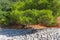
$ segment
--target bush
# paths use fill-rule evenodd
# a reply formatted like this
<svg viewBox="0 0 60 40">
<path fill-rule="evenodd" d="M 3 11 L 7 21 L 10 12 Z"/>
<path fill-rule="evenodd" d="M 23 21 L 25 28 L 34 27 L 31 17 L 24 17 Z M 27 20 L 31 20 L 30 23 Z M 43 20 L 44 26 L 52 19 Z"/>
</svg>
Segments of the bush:
<svg viewBox="0 0 60 40">
<path fill-rule="evenodd" d="M 52 11 L 50 10 L 41 10 L 38 14 L 37 16 L 39 16 L 38 21 L 38 22 L 47 26 L 56 26 L 57 24 L 57 22 L 55 18 L 52 14 Z"/>
<path fill-rule="evenodd" d="M 57 24 L 57 22 L 55 18 L 52 14 L 52 11 L 50 10 L 38 10 L 34 9 L 30 10 L 31 9 L 28 10 L 16 12 L 16 10 L 14 14 L 15 16 L 12 17 L 16 19 L 13 20 L 18 20 L 16 22 L 21 24 L 25 24 L 23 25 L 28 24 L 39 24 L 39 23 L 43 24 L 47 26 L 56 26 Z M 15 15 L 15 13 L 16 13 L 16 14 Z"/>
<path fill-rule="evenodd" d="M 18 24 L 17 20 L 18 21 L 20 16 L 20 12 L 17 10 L 15 10 L 11 12 L 9 16 L 9 20 L 8 18 L 7 21 L 8 25 L 17 24 Z"/>
<path fill-rule="evenodd" d="M 5 12 L 0 11 L 0 24 L 2 25 L 6 25 L 6 19 L 4 15 L 5 14 L 7 13 Z"/>
<path fill-rule="evenodd" d="M 25 25 L 28 24 L 39 24 L 39 23 L 43 24 L 47 26 L 56 26 L 57 24 L 55 17 L 52 15 L 52 11 L 50 10 L 38 10 L 34 9 L 30 10 L 31 9 L 23 11 L 17 11 L 19 10 L 11 11 L 13 12 L 9 15 L 11 15 L 10 18 L 9 22 L 8 20 L 9 24 L 14 24 L 16 23 L 19 24 L 17 23 Z"/>
<path fill-rule="evenodd" d="M 21 11 L 15 10 L 11 12 L 9 17 L 10 17 L 9 21 L 7 18 L 7 22 L 10 26 L 10 24 L 16 24 L 14 23 L 19 24 L 23 24 L 21 25 L 30 24 L 35 24 L 36 22 L 34 20 L 34 12 L 33 14 L 32 10 L 28 9 L 30 10 Z"/>
<path fill-rule="evenodd" d="M 6 14 L 4 14 L 5 16 L 2 16 L 2 19 L 0 21 L 5 25 L 18 24 L 24 24 L 22 25 L 31 24 L 39 24 L 39 23 L 43 24 L 47 26 L 53 26 L 57 25 L 55 17 L 52 15 L 52 11 L 50 10 L 41 10 L 31 9 L 33 10 L 28 9 L 30 10 L 21 11 L 15 10 L 10 13 L 10 15 Z M 9 17 L 10 18 L 6 18 L 6 16 Z"/>
<path fill-rule="evenodd" d="M 14 3 L 16 4 L 12 4 L 12 10 L 20 10 L 18 11 L 23 10 L 25 9 L 25 2 L 24 2 L 19 1 L 19 2 Z"/>
<path fill-rule="evenodd" d="M 40 23 L 46 25 L 46 26 L 55 26 L 57 23 L 56 23 L 56 19 L 55 19 L 57 16 L 60 16 L 60 14 L 59 14 L 60 12 L 59 13 L 60 3 L 57 0 L 18 0 L 18 1 L 15 0 L 15 1 L 13 1 L 11 0 L 11 5 L 10 2 L 5 1 L 8 3 L 6 3 L 4 2 L 2 3 L 0 2 L 1 4 L 0 4 L 1 6 L 0 6 L 0 10 L 1 12 L 0 12 L 0 23 L 4 24 L 4 25 L 11 25 L 11 24 L 15 24 L 16 23 L 16 24 L 22 24 L 25 25 L 25 24 L 39 24 Z M 43 9 L 45 9 L 43 10 Z M 5 13 L 5 12 L 7 12 Z M 3 5 L 2 5 L 3 4 Z M 57 15 L 57 16 L 56 16 Z"/>
<path fill-rule="evenodd" d="M 20 14 L 20 23 L 23 24 L 36 24 L 36 21 L 34 17 L 34 12 L 33 14 L 32 10 L 24 10 L 26 11 L 22 11 L 24 12 Z"/>
</svg>

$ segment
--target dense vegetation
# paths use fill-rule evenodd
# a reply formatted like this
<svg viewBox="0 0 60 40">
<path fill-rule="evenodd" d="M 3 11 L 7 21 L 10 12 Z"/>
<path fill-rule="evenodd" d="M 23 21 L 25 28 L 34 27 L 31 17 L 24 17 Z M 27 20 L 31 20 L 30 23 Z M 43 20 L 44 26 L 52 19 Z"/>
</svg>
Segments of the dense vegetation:
<svg viewBox="0 0 60 40">
<path fill-rule="evenodd" d="M 8 26 L 6 25 L 20 24 L 26 25 L 29 24 L 42 24 L 48 26 L 56 26 L 57 24 L 56 18 L 59 16 L 60 16 L 60 11 L 59 13 L 60 9 L 60 1 L 56 0 L 0 0 L 0 24 L 4 25 Z"/>
</svg>

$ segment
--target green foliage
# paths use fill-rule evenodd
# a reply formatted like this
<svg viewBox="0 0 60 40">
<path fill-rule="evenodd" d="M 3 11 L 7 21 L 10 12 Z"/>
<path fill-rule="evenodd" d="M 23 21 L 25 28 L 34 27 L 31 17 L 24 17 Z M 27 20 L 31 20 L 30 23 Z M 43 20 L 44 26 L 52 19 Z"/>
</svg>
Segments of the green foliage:
<svg viewBox="0 0 60 40">
<path fill-rule="evenodd" d="M 18 23 L 26 25 L 24 24 L 37 24 L 41 23 L 47 26 L 55 26 L 56 24 L 56 19 L 55 18 L 59 16 L 60 16 L 60 11 L 59 13 L 60 9 L 60 4 L 58 0 L 3 0 L 5 1 L 0 0 L 0 24 L 8 25 L 15 24 L 13 23 L 20 24 Z"/>
<path fill-rule="evenodd" d="M 7 12 L 4 12 L 0 11 L 0 24 L 4 25 L 5 24 L 6 26 L 6 19 L 4 15 L 3 14 Z"/>
<path fill-rule="evenodd" d="M 57 21 L 56 20 L 52 14 L 52 11 L 50 10 L 41 10 L 37 16 L 39 16 L 38 21 L 38 22 L 47 26 L 56 26 L 57 25 Z"/>
<path fill-rule="evenodd" d="M 24 12 L 20 14 L 20 23 L 23 24 L 36 24 L 35 16 L 32 10 L 24 10 L 26 11 L 22 11 Z"/>
<path fill-rule="evenodd" d="M 25 3 L 20 1 L 15 4 L 13 4 L 12 9 L 15 10 L 24 10 Z"/>
<path fill-rule="evenodd" d="M 52 14 L 52 11 L 50 10 L 38 10 L 34 9 L 32 10 L 28 9 L 30 10 L 20 11 L 15 10 L 15 12 L 10 13 L 12 14 L 11 19 L 12 17 L 12 22 L 15 23 L 15 22 L 18 23 L 26 25 L 27 24 L 39 24 L 39 23 L 43 24 L 47 26 L 53 26 L 58 25 L 55 23 L 57 23 L 55 18 Z"/>
<path fill-rule="evenodd" d="M 36 24 L 35 20 L 36 22 L 35 17 L 35 15 L 33 11 L 29 9 L 30 10 L 21 11 L 17 11 L 19 10 L 12 11 L 11 15 L 11 19 L 13 23 L 16 23 L 25 24 L 23 25 L 28 24 Z"/>
</svg>

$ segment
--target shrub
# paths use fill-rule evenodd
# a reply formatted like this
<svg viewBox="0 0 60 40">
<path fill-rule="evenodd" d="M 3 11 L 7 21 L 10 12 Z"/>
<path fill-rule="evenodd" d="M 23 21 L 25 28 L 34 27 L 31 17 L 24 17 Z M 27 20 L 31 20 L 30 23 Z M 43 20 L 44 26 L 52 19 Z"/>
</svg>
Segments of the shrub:
<svg viewBox="0 0 60 40">
<path fill-rule="evenodd" d="M 3 18 L 0 20 L 4 25 L 7 25 L 16 24 L 14 23 L 19 24 L 24 24 L 22 25 L 31 24 L 39 24 L 39 23 L 43 24 L 47 26 L 53 26 L 57 25 L 55 17 L 52 15 L 52 11 L 50 10 L 41 10 L 31 9 L 33 10 L 28 9 L 30 10 L 21 11 L 15 10 L 10 13 L 10 15 L 6 14 L 3 15 L 6 15 L 1 17 Z M 10 18 L 6 18 L 6 16 L 9 17 Z"/>
<path fill-rule="evenodd" d="M 56 0 L 21 0 L 15 1 L 17 0 L 13 1 L 11 0 L 11 5 L 10 2 L 5 1 L 8 3 L 3 2 L 5 3 L 1 3 L 0 1 L 1 5 L 0 3 L 1 6 L 0 7 L 1 10 L 0 11 L 2 11 L 0 14 L 0 23 L 4 24 L 5 25 L 16 24 L 14 23 L 20 24 L 18 23 L 23 24 L 39 24 L 39 23 L 43 24 L 47 26 L 55 26 L 56 24 L 55 15 L 57 14 L 56 18 L 58 16 L 60 16 L 59 14 L 60 12 L 59 13 L 60 3 Z M 3 11 L 4 13 L 2 13 Z M 2 4 L 3 4 L 3 5 L 2 6 Z M 43 10 L 44 9 L 46 10 Z M 5 13 L 5 12 L 6 12 L 7 13 Z M 53 17 L 53 15 L 54 15 L 54 16 Z"/>
<path fill-rule="evenodd" d="M 21 11 L 18 13 L 17 12 L 15 16 L 15 17 L 18 18 L 17 21 L 18 23 L 26 25 L 24 24 L 39 24 L 39 23 L 43 24 L 47 26 L 56 26 L 57 24 L 57 22 L 55 18 L 52 14 L 52 11 L 50 10 L 41 10 L 31 9 L 33 10 L 28 9 L 30 10 Z M 17 17 L 16 17 L 17 15 L 19 16 Z M 16 12 L 16 11 L 15 10 L 15 12 Z"/>
<path fill-rule="evenodd" d="M 0 23 L 7 26 L 10 25 L 14 24 L 18 24 L 18 22 L 16 22 L 20 19 L 17 19 L 21 16 L 19 14 L 20 12 L 16 10 L 12 11 L 10 14 L 9 12 L 7 13 L 3 12 L 5 13 L 0 14 L 1 16 L 0 15 L 0 20 L 1 22 Z"/>
<path fill-rule="evenodd" d="M 25 10 L 24 12 L 20 14 L 20 23 L 23 24 L 35 24 L 36 22 L 35 18 L 34 17 L 34 12 L 33 14 L 32 10 Z"/>
<path fill-rule="evenodd" d="M 18 11 L 23 10 L 25 9 L 25 2 L 18 1 L 20 2 L 16 2 L 15 4 L 12 4 L 12 9 L 15 10 L 20 10 Z"/>
<path fill-rule="evenodd" d="M 6 25 L 6 19 L 4 15 L 5 14 L 7 13 L 5 12 L 0 11 L 0 24 L 2 25 Z"/>
<path fill-rule="evenodd" d="M 6 20 L 9 22 L 7 22 L 9 25 L 14 24 L 18 24 L 18 22 L 16 21 L 18 21 L 20 16 L 20 12 L 17 10 L 15 10 L 11 12 L 9 16 L 9 20 Z"/>
<path fill-rule="evenodd" d="M 57 24 L 56 20 L 52 14 L 52 11 L 48 10 L 41 10 L 38 14 L 37 16 L 39 16 L 38 21 L 38 22 L 47 26 L 56 26 Z"/>
<path fill-rule="evenodd" d="M 16 23 L 19 24 L 17 23 L 25 25 L 28 24 L 39 24 L 39 23 L 43 24 L 47 26 L 56 26 L 57 24 L 55 17 L 52 15 L 52 11 L 50 10 L 41 10 L 31 9 L 33 10 L 28 9 L 30 10 L 20 11 L 16 10 L 11 13 L 10 20 L 8 21 L 11 25 L 12 24 Z"/>
</svg>

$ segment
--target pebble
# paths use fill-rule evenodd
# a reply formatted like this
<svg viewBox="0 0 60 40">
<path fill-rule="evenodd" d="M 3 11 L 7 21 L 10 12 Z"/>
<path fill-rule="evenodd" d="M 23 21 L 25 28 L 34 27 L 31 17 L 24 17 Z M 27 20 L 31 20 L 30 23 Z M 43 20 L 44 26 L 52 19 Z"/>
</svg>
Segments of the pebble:
<svg viewBox="0 0 60 40">
<path fill-rule="evenodd" d="M 7 29 L 9 30 L 5 29 L 1 31 L 0 32 L 0 40 L 60 40 L 60 29 L 58 28 L 48 28 L 44 29 L 40 30 L 41 29 L 37 30 L 35 31 L 37 32 L 32 33 L 31 31 L 33 30 L 28 30 L 30 29 L 26 30 L 25 29 L 22 31 L 21 32 L 22 28 L 21 30 L 17 30 L 11 29 L 13 30 L 9 29 Z M 11 30 L 11 31 L 10 32 L 10 30 Z M 31 33 L 30 34 L 30 32 L 31 32 Z M 17 34 L 16 35 L 16 33 L 17 33 Z"/>
</svg>

